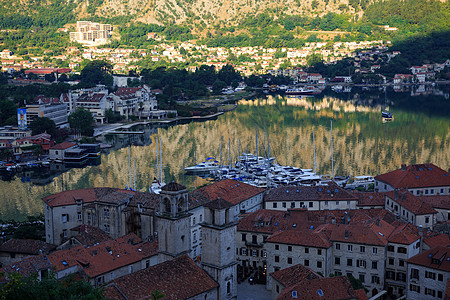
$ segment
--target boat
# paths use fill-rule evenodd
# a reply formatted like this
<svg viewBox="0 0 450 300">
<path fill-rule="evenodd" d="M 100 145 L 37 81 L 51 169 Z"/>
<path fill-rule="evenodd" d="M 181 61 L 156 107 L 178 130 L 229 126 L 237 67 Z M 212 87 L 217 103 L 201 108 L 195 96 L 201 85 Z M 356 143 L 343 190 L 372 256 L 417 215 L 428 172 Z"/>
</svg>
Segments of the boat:
<svg viewBox="0 0 450 300">
<path fill-rule="evenodd" d="M 313 87 L 309 87 L 307 88 L 297 88 L 287 89 L 285 93 L 287 95 L 313 95 L 314 93 L 315 92 Z"/>
<path fill-rule="evenodd" d="M 375 182 L 374 177 L 369 175 L 363 175 L 359 176 L 355 176 L 353 182 L 345 186 L 346 189 L 354 189 L 359 188 L 364 189 L 368 189 L 369 185 L 374 184 Z"/>
<path fill-rule="evenodd" d="M 383 111 L 382 112 L 382 118 L 388 119 L 392 119 L 393 118 L 393 114 L 390 112 L 386 110 L 385 110 Z"/>
<path fill-rule="evenodd" d="M 207 160 L 197 165 L 184 168 L 185 172 L 190 173 L 204 173 L 211 172 L 211 171 L 219 169 L 219 162 L 214 159 L 216 158 L 212 157 L 208 157 Z"/>
</svg>

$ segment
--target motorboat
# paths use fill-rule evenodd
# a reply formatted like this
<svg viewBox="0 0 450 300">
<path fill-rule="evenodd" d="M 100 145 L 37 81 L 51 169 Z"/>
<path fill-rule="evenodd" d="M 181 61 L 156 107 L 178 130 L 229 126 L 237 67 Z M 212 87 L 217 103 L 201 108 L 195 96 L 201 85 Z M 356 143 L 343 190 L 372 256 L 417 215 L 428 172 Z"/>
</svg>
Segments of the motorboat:
<svg viewBox="0 0 450 300">
<path fill-rule="evenodd" d="M 185 172 L 190 173 L 207 173 L 211 171 L 219 169 L 219 162 L 215 160 L 215 158 L 210 156 L 207 160 L 197 165 L 184 168 Z"/>
<path fill-rule="evenodd" d="M 314 93 L 315 92 L 313 87 L 309 87 L 307 88 L 297 88 L 287 89 L 285 93 L 287 95 L 313 95 Z"/>
<path fill-rule="evenodd" d="M 382 112 L 382 118 L 388 119 L 392 119 L 393 118 L 393 114 L 390 112 L 386 110 L 385 110 L 383 111 Z"/>
</svg>

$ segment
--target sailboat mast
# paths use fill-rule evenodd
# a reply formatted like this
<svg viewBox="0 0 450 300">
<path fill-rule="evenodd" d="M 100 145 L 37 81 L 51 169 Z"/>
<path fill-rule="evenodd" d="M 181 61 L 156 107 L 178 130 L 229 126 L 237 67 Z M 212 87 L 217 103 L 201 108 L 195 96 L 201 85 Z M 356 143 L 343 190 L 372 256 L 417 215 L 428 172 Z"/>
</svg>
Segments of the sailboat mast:
<svg viewBox="0 0 450 300">
<path fill-rule="evenodd" d="M 220 161 L 219 159 L 220 163 L 220 167 L 222 167 L 222 150 L 223 140 L 223 136 L 221 136 L 221 140 L 220 151 Z"/>
<path fill-rule="evenodd" d="M 159 138 L 160 155 L 160 172 L 161 184 L 163 181 L 163 170 L 162 157 L 161 138 Z"/>
<path fill-rule="evenodd" d="M 129 188 L 131 188 L 131 145 L 129 145 L 129 158 L 128 156 L 129 160 Z"/>
<path fill-rule="evenodd" d="M 230 171 L 232 166 L 231 153 L 231 142 L 229 137 L 229 165 Z"/>
<path fill-rule="evenodd" d="M 133 157 L 134 171 L 134 177 L 133 175 L 134 181 L 134 190 L 136 190 L 136 170 L 135 157 Z"/>
<path fill-rule="evenodd" d="M 313 166 L 313 171 L 315 175 L 316 172 L 316 153 L 315 142 L 315 138 L 314 129 L 313 132 L 313 157 L 314 161 Z"/>
<path fill-rule="evenodd" d="M 257 158 L 259 156 L 258 147 L 258 134 L 257 129 L 257 125 L 255 122 L 255 127 L 256 143 L 256 154 Z"/>
<path fill-rule="evenodd" d="M 331 122 L 331 160 L 332 172 L 331 176 L 333 180 L 334 178 L 334 167 L 333 150 L 333 134 L 332 123 L 332 119 Z"/>
<path fill-rule="evenodd" d="M 155 137 L 156 149 L 156 156 L 157 160 L 156 167 L 157 165 L 156 177 L 159 182 L 159 160 L 158 145 L 158 139 L 159 138 Z"/>
</svg>

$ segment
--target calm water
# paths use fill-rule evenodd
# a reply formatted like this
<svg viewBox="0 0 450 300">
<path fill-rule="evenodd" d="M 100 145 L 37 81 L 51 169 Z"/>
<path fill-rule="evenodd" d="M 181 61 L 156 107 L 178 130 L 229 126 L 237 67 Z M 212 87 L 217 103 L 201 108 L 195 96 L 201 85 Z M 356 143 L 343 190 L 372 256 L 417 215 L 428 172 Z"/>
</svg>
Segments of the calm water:
<svg viewBox="0 0 450 300">
<path fill-rule="evenodd" d="M 329 90 L 317 96 L 299 99 L 276 96 L 264 96 L 250 100 L 242 100 L 236 109 L 221 116 L 216 120 L 183 124 L 167 127 L 148 126 L 134 129 L 145 131 L 143 135 L 105 136 L 103 141 L 114 145 L 109 154 L 102 154 L 100 165 L 64 171 L 56 170 L 52 173 L 37 174 L 33 173 L 17 175 L 11 178 L 4 174 L 0 186 L 0 219 L 22 219 L 28 215 L 35 215 L 43 211 L 42 197 L 62 190 L 106 186 L 122 188 L 129 183 L 129 150 L 131 150 L 131 181 L 133 186 L 135 178 L 137 190 L 145 191 L 156 174 L 156 138 L 161 139 L 165 182 L 175 180 L 192 189 L 208 182 L 203 178 L 183 176 L 183 167 L 213 156 L 227 164 L 231 155 L 233 161 L 238 154 L 240 145 L 242 150 L 255 152 L 255 140 L 257 127 L 260 154 L 267 152 L 267 139 L 270 145 L 270 155 L 276 157 L 278 163 L 305 168 L 313 168 L 313 130 L 315 137 L 316 158 L 319 174 L 331 174 L 331 143 L 330 120 L 333 125 L 334 175 L 374 175 L 398 168 L 404 163 L 408 164 L 430 162 L 446 169 L 450 167 L 450 113 L 449 86 L 443 86 L 438 90 L 424 91 L 430 95 L 421 95 L 422 91 L 388 92 L 385 98 L 384 91 L 355 89 L 350 93 L 335 93 Z M 394 115 L 394 121 L 383 123 L 380 112 L 386 105 Z M 133 169 L 135 161 L 135 176 Z"/>
</svg>

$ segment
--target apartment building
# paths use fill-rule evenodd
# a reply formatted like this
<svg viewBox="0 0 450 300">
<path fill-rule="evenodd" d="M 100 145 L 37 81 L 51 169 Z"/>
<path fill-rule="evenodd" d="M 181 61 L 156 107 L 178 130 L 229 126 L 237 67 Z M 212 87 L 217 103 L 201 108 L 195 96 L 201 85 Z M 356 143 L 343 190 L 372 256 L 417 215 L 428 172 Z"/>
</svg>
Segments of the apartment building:
<svg viewBox="0 0 450 300">
<path fill-rule="evenodd" d="M 446 294 L 446 290 L 450 276 L 450 248 L 442 246 L 437 246 L 413 257 L 407 260 L 408 266 L 407 289 L 406 298 L 414 300 L 417 299 L 423 300 L 434 299 L 443 299 Z"/>
<path fill-rule="evenodd" d="M 433 164 L 429 163 L 427 164 L 419 164 L 407 166 L 402 164 L 401 168 L 375 177 L 375 189 L 381 192 L 391 191 L 395 189 L 406 189 L 415 195 L 450 195 L 450 176 L 449 172 L 442 169 Z"/>
<path fill-rule="evenodd" d="M 264 198 L 265 209 L 284 210 L 295 208 L 306 208 L 309 210 L 341 210 L 356 209 L 358 204 L 358 198 L 351 193 L 334 184 L 319 186 L 282 186 L 269 190 Z"/>
</svg>

